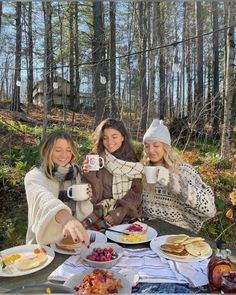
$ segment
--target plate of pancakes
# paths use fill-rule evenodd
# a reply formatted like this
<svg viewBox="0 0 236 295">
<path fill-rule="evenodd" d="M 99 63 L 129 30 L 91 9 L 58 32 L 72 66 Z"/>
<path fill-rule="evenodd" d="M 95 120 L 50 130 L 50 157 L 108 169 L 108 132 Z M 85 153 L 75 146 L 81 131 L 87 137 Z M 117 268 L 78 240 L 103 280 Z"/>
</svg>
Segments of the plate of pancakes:
<svg viewBox="0 0 236 295">
<path fill-rule="evenodd" d="M 200 237 L 193 237 L 183 234 L 177 235 L 166 235 L 160 236 L 152 240 L 150 244 L 151 249 L 160 256 L 171 260 L 183 262 L 195 262 L 203 260 L 209 258 L 212 254 L 212 250 L 209 244 L 205 240 L 204 238 Z"/>
<path fill-rule="evenodd" d="M 4 272 L 1 267 L 2 263 L 2 259 L 0 266 L 0 277 L 14 277 L 26 275 L 36 272 L 44 268 L 50 264 L 53 260 L 55 256 L 55 252 L 48 246 L 35 244 L 28 245 L 23 245 L 14 247 L 1 251 L 3 259 L 7 266 Z M 18 257 L 13 260 L 13 256 Z M 9 258 L 12 257 L 12 261 L 11 258 Z"/>
<path fill-rule="evenodd" d="M 70 255 L 76 255 L 80 253 L 82 248 L 82 246 L 81 242 L 79 242 L 75 243 L 72 238 L 71 236 L 68 236 L 62 240 L 55 243 L 51 243 L 50 246 L 54 251 L 61 254 Z M 103 242 L 105 243 L 107 241 L 107 237 L 103 233 L 96 231 L 91 230 L 87 230 L 89 237 L 93 231 L 94 232 L 96 236 L 95 242 Z"/>
</svg>

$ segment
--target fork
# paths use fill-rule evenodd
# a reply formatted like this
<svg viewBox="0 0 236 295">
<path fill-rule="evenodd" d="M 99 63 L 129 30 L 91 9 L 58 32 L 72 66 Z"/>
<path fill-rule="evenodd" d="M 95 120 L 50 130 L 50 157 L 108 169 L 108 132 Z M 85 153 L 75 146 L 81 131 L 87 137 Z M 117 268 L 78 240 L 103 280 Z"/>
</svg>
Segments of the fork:
<svg viewBox="0 0 236 295">
<path fill-rule="evenodd" d="M 90 235 L 89 240 L 90 244 L 94 242 L 95 242 L 96 238 L 96 233 L 95 232 L 91 232 Z"/>
<path fill-rule="evenodd" d="M 1 253 L 0 252 L 0 256 L 2 261 L 2 271 L 4 272 L 7 266 L 3 259 L 3 257 Z"/>
</svg>

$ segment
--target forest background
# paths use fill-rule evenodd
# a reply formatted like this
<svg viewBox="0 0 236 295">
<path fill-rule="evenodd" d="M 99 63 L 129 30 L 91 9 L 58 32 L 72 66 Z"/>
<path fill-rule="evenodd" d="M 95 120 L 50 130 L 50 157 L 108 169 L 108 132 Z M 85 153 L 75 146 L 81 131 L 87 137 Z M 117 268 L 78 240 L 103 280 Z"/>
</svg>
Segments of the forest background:
<svg viewBox="0 0 236 295">
<path fill-rule="evenodd" d="M 78 145 L 80 163 L 91 148 L 91 134 L 98 123 L 107 116 L 124 119 L 138 154 L 142 155 L 142 137 L 153 118 L 163 119 L 169 127 L 173 138 L 173 145 L 180 150 L 183 158 L 199 170 L 204 180 L 214 189 L 217 209 L 217 216 L 204 225 L 202 232 L 216 240 L 221 233 L 231 247 L 236 247 L 234 218 L 227 218 L 225 214 L 231 205 L 229 196 L 236 196 L 236 145 L 235 140 L 236 110 L 235 73 L 235 27 L 236 5 L 234 1 L 137 1 L 133 2 L 111 1 L 1 1 L 0 6 L 0 130 L 1 137 L 0 170 L 0 249 L 24 243 L 27 220 L 27 209 L 23 181 L 25 173 L 35 165 L 40 164 L 38 151 L 40 143 L 47 133 L 58 128 L 65 129 L 71 132 Z"/>
</svg>

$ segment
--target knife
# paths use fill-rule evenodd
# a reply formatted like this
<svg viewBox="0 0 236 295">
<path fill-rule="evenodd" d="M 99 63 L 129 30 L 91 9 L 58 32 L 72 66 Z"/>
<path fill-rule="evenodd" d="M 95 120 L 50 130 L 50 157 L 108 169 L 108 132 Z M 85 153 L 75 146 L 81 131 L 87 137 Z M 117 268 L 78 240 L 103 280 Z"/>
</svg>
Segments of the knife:
<svg viewBox="0 0 236 295">
<path fill-rule="evenodd" d="M 129 235 L 129 233 L 120 231 L 113 229 L 108 228 L 104 228 L 104 230 L 105 230 L 118 233 L 120 234 Z"/>
</svg>

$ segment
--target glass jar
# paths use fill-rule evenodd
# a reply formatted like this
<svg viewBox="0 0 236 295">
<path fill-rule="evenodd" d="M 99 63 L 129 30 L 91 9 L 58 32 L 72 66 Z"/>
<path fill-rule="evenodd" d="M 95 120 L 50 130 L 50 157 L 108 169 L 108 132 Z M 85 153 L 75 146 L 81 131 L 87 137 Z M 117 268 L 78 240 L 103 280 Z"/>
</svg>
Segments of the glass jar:
<svg viewBox="0 0 236 295">
<path fill-rule="evenodd" d="M 221 283 L 220 279 L 223 272 L 229 272 L 234 270 L 234 267 L 232 263 L 229 258 L 230 253 L 232 252 L 228 249 L 226 249 L 226 243 L 222 241 L 217 241 L 217 252 L 215 256 L 212 256 L 208 264 L 208 270 L 209 288 L 211 292 L 218 291 L 219 291 L 221 287 Z"/>
<path fill-rule="evenodd" d="M 223 272 L 221 275 L 221 291 L 224 293 L 235 293 L 236 295 L 236 271 L 226 271 L 228 272 Z"/>
</svg>

